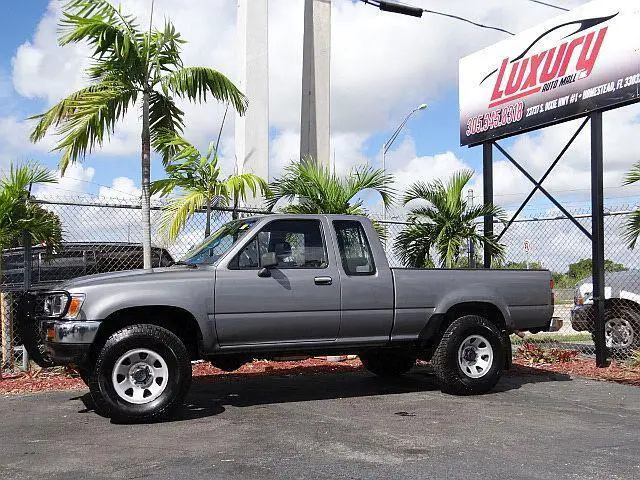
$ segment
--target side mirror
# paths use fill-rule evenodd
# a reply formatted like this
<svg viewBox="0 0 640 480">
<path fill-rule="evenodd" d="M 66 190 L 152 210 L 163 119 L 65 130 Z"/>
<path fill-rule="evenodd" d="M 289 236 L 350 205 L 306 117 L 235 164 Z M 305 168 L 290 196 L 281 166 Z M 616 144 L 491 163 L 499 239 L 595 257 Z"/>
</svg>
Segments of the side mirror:
<svg viewBox="0 0 640 480">
<path fill-rule="evenodd" d="M 261 255 L 261 268 L 258 273 L 258 277 L 270 277 L 271 275 L 269 270 L 274 267 L 278 264 L 277 258 L 275 252 L 268 252 Z"/>
<path fill-rule="evenodd" d="M 275 252 L 267 252 L 261 255 L 261 267 L 264 268 L 272 268 L 276 266 L 277 266 L 278 262 Z"/>
</svg>

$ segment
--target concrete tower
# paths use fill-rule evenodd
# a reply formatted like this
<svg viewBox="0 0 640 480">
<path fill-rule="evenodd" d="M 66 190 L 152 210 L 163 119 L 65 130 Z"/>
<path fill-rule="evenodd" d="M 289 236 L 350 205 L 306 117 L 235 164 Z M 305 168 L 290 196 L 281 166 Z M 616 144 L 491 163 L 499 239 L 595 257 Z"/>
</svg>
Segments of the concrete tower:
<svg viewBox="0 0 640 480">
<path fill-rule="evenodd" d="M 245 116 L 235 115 L 236 170 L 239 173 L 253 173 L 269 180 L 269 90 L 268 67 L 268 13 L 267 0 L 238 0 L 237 21 L 239 65 L 239 88 L 248 97 L 249 105 Z"/>
<path fill-rule="evenodd" d="M 301 133 L 300 154 L 301 158 L 309 155 L 319 163 L 327 167 L 330 167 L 330 54 L 331 32 L 331 0 L 305 0 L 304 20 L 302 92 L 301 117 Z"/>
</svg>

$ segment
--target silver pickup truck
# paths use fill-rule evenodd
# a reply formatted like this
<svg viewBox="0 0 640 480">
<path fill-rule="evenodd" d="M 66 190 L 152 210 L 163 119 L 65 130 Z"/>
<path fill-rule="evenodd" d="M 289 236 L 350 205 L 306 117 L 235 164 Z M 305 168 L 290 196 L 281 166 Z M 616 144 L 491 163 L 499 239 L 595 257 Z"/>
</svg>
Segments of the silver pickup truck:
<svg viewBox="0 0 640 480">
<path fill-rule="evenodd" d="M 243 219 L 226 224 L 172 267 L 91 275 L 66 282 L 59 290 L 46 292 L 37 318 L 44 343 L 56 364 L 77 364 L 98 408 L 113 417 L 130 420 L 151 419 L 168 414 L 182 403 L 191 382 L 191 361 L 204 359 L 229 372 L 254 358 L 276 358 L 288 355 L 319 355 L 357 353 L 366 369 L 385 378 L 407 373 L 418 359 L 430 361 L 445 391 L 458 394 L 476 394 L 492 389 L 511 360 L 510 332 L 517 330 L 539 331 L 548 329 L 553 311 L 550 271 L 455 270 L 390 268 L 373 224 L 366 217 L 334 215 L 275 215 Z"/>
</svg>

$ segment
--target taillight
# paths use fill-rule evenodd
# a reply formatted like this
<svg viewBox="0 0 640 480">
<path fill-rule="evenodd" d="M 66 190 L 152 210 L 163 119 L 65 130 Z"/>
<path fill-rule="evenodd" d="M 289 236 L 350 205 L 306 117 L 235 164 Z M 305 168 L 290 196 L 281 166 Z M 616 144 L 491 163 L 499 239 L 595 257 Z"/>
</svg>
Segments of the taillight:
<svg viewBox="0 0 640 480">
<path fill-rule="evenodd" d="M 552 278 L 550 281 L 551 297 L 551 301 L 552 305 L 555 304 L 555 300 L 554 285 L 554 281 Z"/>
</svg>

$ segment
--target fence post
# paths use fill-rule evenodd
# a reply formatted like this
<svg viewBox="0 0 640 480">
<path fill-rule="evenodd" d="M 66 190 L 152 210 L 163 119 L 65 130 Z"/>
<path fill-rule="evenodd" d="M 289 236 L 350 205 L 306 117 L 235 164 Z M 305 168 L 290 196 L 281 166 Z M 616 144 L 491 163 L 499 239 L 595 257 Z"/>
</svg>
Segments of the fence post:
<svg viewBox="0 0 640 480">
<path fill-rule="evenodd" d="M 595 333 L 596 367 L 607 367 L 607 351 L 605 343 L 605 329 L 604 325 L 605 309 L 604 240 L 603 162 L 602 115 L 601 111 L 591 112 L 591 174 L 592 214 L 592 264 L 593 304 L 596 316 Z"/>
<path fill-rule="evenodd" d="M 14 357 L 13 350 L 13 343 L 12 300 L 10 293 L 2 292 L 0 294 L 0 315 L 1 323 L 2 345 L 2 370 L 12 370 Z"/>
<path fill-rule="evenodd" d="M 20 302 L 24 302 L 27 294 L 31 288 L 32 278 L 33 259 L 32 252 L 32 238 L 29 232 L 25 230 L 22 234 L 23 254 L 23 293 L 20 299 Z M 25 371 L 29 369 L 29 361 L 27 349 L 25 348 L 23 343 L 22 354 L 22 367 Z M 16 318 L 15 321 L 24 322 L 25 318 Z M 24 325 L 22 325 L 22 331 L 24 331 Z M 18 310 L 23 311 L 23 308 Z M 22 340 L 24 344 L 24 338 Z"/>
<path fill-rule="evenodd" d="M 483 145 L 483 201 L 486 206 L 493 203 L 493 142 L 485 142 Z M 493 237 L 493 215 L 486 215 L 484 218 L 484 235 L 487 237 Z M 492 253 L 489 245 L 485 241 L 484 248 L 484 268 L 491 268 Z"/>
</svg>

